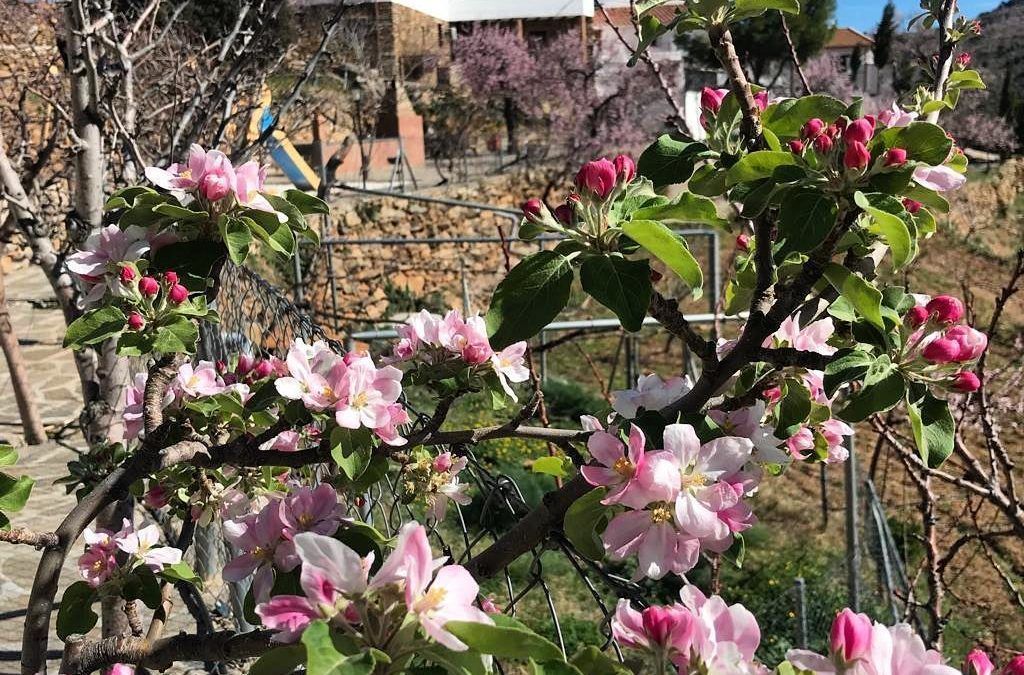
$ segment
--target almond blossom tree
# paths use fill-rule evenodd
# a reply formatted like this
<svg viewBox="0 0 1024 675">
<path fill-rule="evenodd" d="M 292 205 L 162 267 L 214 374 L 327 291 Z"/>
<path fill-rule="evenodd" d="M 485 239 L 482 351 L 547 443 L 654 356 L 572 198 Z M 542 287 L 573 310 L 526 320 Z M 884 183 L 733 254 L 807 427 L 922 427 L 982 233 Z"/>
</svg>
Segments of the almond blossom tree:
<svg viewBox="0 0 1024 675">
<path fill-rule="evenodd" d="M 266 353 L 234 354 L 222 362 L 194 362 L 201 323 L 215 323 L 222 266 L 245 265 L 258 255 L 288 258 L 302 236 L 316 241 L 306 216 L 328 212 L 327 204 L 301 191 L 265 192 L 260 167 L 196 145 L 178 163 L 145 170 L 151 184 L 118 189 L 105 203 L 106 222 L 75 256 L 76 280 L 91 302 L 68 328 L 64 344 L 76 350 L 102 343 L 147 365 L 124 400 L 125 441 L 109 472 L 83 486 L 78 502 L 54 533 L 12 529 L 0 539 L 43 549 L 25 618 L 22 672 L 44 672 L 51 622 L 64 645 L 61 673 L 169 667 L 176 661 L 258 657 L 256 672 L 365 673 L 487 673 L 501 660 L 519 660 L 534 673 L 623 672 L 617 659 L 593 650 L 571 656 L 480 595 L 480 584 L 553 537 L 593 564 L 636 558 L 636 578 L 679 577 L 684 584 L 678 604 L 643 606 L 645 598 L 620 599 L 609 629 L 620 646 L 639 653 L 641 672 L 727 675 L 776 672 L 940 675 L 958 671 L 903 624 L 887 628 L 847 609 L 835 618 L 828 655 L 795 650 L 782 665 L 759 662 L 760 629 L 750 611 L 696 588 L 686 576 L 702 559 L 718 564 L 756 520 L 757 490 L 765 480 L 784 480 L 792 463 L 846 462 L 841 443 L 853 424 L 898 407 L 911 419 L 916 458 L 927 471 L 938 471 L 957 443 L 949 396 L 984 389 L 973 369 L 986 355 L 988 336 L 967 323 L 962 302 L 949 294 L 924 299 L 883 281 L 880 271 L 908 267 L 966 170 L 966 159 L 934 119 L 981 79 L 962 63 L 953 67 L 955 45 L 968 33 L 951 0 L 926 4 L 928 20 L 942 26 L 937 80 L 878 118 L 862 114 L 859 104 L 821 95 L 779 101 L 748 83 L 729 26 L 770 9 L 797 12 L 797 2 L 690 2 L 668 22 L 642 16 L 641 49 L 667 31 L 706 30 L 730 88 L 703 92 L 704 143 L 662 136 L 635 161 L 627 155 L 585 161 L 560 205 L 527 200 L 517 238 L 556 234 L 557 244 L 526 257 L 496 286 L 486 316 L 413 314 L 385 353 L 346 351 L 326 341 L 293 340 L 284 360 Z M 536 394 L 496 427 L 447 429 L 448 414 L 467 394 L 486 392 L 497 409 L 517 403 L 530 378 L 527 343 L 564 310 L 577 282 L 582 291 L 616 314 L 624 330 L 638 332 L 649 315 L 701 361 L 695 380 L 668 372 L 642 377 L 635 389 L 615 392 L 608 417 L 584 416 L 578 430 L 529 426 L 538 404 Z M 492 541 L 456 561 L 434 556 L 427 535 L 476 492 L 460 479 L 471 446 L 496 437 L 545 440 L 562 448 L 561 484 Z M 243 612 L 259 629 L 163 636 L 174 586 L 203 583 L 183 559 L 197 524 L 219 526 L 236 551 L 221 575 L 229 582 L 252 581 Z M 737 339 L 716 343 L 698 331 L 656 284 L 669 273 L 699 296 L 704 272 L 674 227 L 680 222 L 740 231 L 724 311 L 744 318 Z M 172 540 L 162 541 L 157 526 L 88 529 L 102 510 L 131 493 L 162 512 Z M 409 510 L 397 537 L 389 540 L 361 515 L 367 493 L 384 480 L 397 485 L 392 498 Z M 113 635 L 92 637 L 98 601 L 123 613 L 128 628 Z M 3 475 L 3 508 L 20 510 L 32 481 Z M 80 580 L 64 588 L 52 622 L 64 561 L 77 554 Z M 434 412 L 411 422 L 408 394 L 416 390 L 435 403 Z M 740 204 L 737 223 L 721 217 L 715 196 Z M 992 660 L 973 652 L 964 669 L 991 673 Z M 1013 657 L 1003 673 L 1019 675 L 1022 657 Z M 154 612 L 146 630 L 140 602 Z"/>
</svg>

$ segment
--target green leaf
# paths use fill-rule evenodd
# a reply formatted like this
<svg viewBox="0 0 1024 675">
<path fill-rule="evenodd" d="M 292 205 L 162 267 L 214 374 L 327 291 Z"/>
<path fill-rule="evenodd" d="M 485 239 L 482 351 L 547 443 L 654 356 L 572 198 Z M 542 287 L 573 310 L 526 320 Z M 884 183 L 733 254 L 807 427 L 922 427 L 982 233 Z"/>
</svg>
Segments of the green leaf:
<svg viewBox="0 0 1024 675">
<path fill-rule="evenodd" d="M 607 523 L 609 508 L 601 502 L 607 491 L 603 488 L 595 488 L 577 500 L 567 509 L 563 523 L 563 529 L 567 539 L 572 543 L 579 553 L 592 560 L 602 560 L 605 554 L 604 548 L 599 533 Z"/>
<path fill-rule="evenodd" d="M 870 364 L 864 376 L 863 387 L 850 397 L 846 405 L 838 415 L 842 419 L 848 422 L 860 422 L 874 413 L 886 411 L 894 406 L 903 398 L 906 391 L 906 384 L 903 376 L 891 361 L 888 355 L 881 355 Z"/>
<path fill-rule="evenodd" d="M 637 165 L 638 173 L 651 180 L 656 187 L 682 183 L 688 180 L 693 173 L 699 154 L 707 151 L 708 147 L 700 143 L 686 142 L 673 139 L 667 134 L 663 134 L 639 156 Z"/>
<path fill-rule="evenodd" d="M 762 124 L 780 137 L 787 138 L 799 136 L 801 129 L 806 122 L 813 118 L 822 119 L 826 124 L 833 121 L 845 112 L 846 106 L 842 101 L 826 95 L 811 95 L 798 98 L 785 100 L 769 106 L 762 115 Z"/>
<path fill-rule="evenodd" d="M 17 479 L 0 471 L 0 511 L 7 513 L 18 512 L 24 507 L 30 495 L 35 480 L 27 476 L 22 476 Z"/>
<path fill-rule="evenodd" d="M 942 128 L 934 124 L 919 121 L 900 128 L 895 137 L 894 147 L 901 147 L 905 149 L 909 160 L 917 161 L 934 166 L 942 164 L 948 156 L 952 148 L 953 142 L 946 134 Z"/>
<path fill-rule="evenodd" d="M 276 214 L 249 208 L 242 218 L 246 223 L 254 236 L 268 246 L 272 250 L 289 258 L 293 252 L 295 247 L 295 233 L 287 222 L 281 223 Z"/>
<path fill-rule="evenodd" d="M 366 470 L 372 455 L 372 439 L 368 430 L 363 427 L 354 430 L 336 426 L 332 431 L 330 437 L 332 457 L 338 466 L 351 481 L 357 478 Z"/>
<path fill-rule="evenodd" d="M 650 267 L 647 260 L 629 260 L 617 255 L 595 255 L 586 258 L 580 267 L 580 279 L 583 289 L 603 305 L 613 311 L 627 331 L 636 332 L 642 327 L 651 296 Z"/>
<path fill-rule="evenodd" d="M 119 308 L 112 306 L 104 306 L 97 309 L 88 311 L 69 325 L 63 343 L 63 347 L 79 350 L 88 345 L 97 343 L 114 336 L 124 330 L 126 323 L 126 316 Z"/>
<path fill-rule="evenodd" d="M 736 11 L 733 20 L 758 16 L 771 9 L 791 14 L 799 14 L 800 6 L 798 0 L 735 0 Z"/>
<path fill-rule="evenodd" d="M 631 214 L 632 220 L 653 220 L 661 222 L 699 223 L 727 229 L 729 222 L 718 215 L 717 209 L 714 201 L 710 199 L 696 195 L 690 192 L 681 192 L 675 200 L 664 204 L 637 209 Z"/>
<path fill-rule="evenodd" d="M 531 463 L 530 468 L 533 473 L 549 475 L 561 478 L 569 477 L 572 463 L 568 458 L 559 456 L 547 456 L 534 459 Z"/>
<path fill-rule="evenodd" d="M 791 379 L 786 379 L 786 393 L 780 402 L 777 427 L 779 438 L 787 438 L 791 436 L 807 421 L 812 409 L 812 402 L 809 391 L 802 381 Z"/>
<path fill-rule="evenodd" d="M 153 350 L 164 354 L 179 353 L 194 354 L 199 335 L 198 328 L 194 322 L 184 316 L 174 316 L 170 323 L 160 325 L 156 327 L 155 337 L 153 341 Z"/>
<path fill-rule="evenodd" d="M 837 263 L 829 263 L 824 270 L 824 276 L 842 296 L 855 308 L 859 315 L 880 330 L 885 331 L 881 310 L 881 293 L 874 285 Z"/>
<path fill-rule="evenodd" d="M 501 349 L 517 341 L 528 339 L 536 334 L 555 318 L 568 302 L 573 276 L 570 261 L 563 255 L 547 250 L 530 255 L 519 262 L 497 286 L 492 297 L 486 321 L 492 348 Z"/>
<path fill-rule="evenodd" d="M 310 623 L 302 634 L 301 641 L 306 648 L 307 658 L 307 674 L 312 675 L 371 675 L 375 667 L 375 660 L 370 652 L 365 652 L 348 655 L 339 650 L 339 643 L 333 640 L 327 623 L 319 619 Z"/>
<path fill-rule="evenodd" d="M 306 661 L 306 647 L 301 644 L 295 644 L 276 647 L 265 653 L 254 663 L 249 668 L 248 675 L 286 675 L 293 672 Z"/>
<path fill-rule="evenodd" d="M 18 453 L 10 444 L 0 444 L 0 466 L 10 466 L 16 464 L 18 460 Z"/>
<path fill-rule="evenodd" d="M 791 192 L 785 195 L 780 207 L 778 223 L 779 238 L 784 241 L 778 255 L 780 260 L 793 251 L 805 253 L 812 251 L 824 241 L 835 225 L 838 212 L 838 206 L 834 198 L 814 189 L 803 189 Z"/>
<path fill-rule="evenodd" d="M 914 243 L 907 225 L 902 218 L 872 205 L 868 197 L 858 190 L 854 195 L 854 202 L 871 217 L 866 229 L 887 243 L 892 253 L 894 269 L 903 268 L 914 256 Z"/>
<path fill-rule="evenodd" d="M 162 602 L 160 582 L 149 567 L 143 565 L 135 568 L 127 578 L 123 588 L 123 595 L 126 600 L 141 600 L 145 606 L 151 609 L 156 609 Z"/>
<path fill-rule="evenodd" d="M 696 194 L 713 197 L 723 194 L 726 188 L 727 171 L 723 169 L 717 169 L 713 164 L 707 164 L 698 168 L 694 173 L 687 185 L 688 190 Z"/>
<path fill-rule="evenodd" d="M 97 591 L 83 580 L 71 584 L 65 591 L 61 600 L 56 621 L 56 633 L 60 639 L 65 640 L 72 634 L 87 634 L 98 622 L 98 615 L 92 610 L 91 606 L 98 598 Z"/>
<path fill-rule="evenodd" d="M 156 271 L 174 270 L 178 273 L 180 282 L 193 292 L 204 291 L 214 265 L 224 258 L 227 252 L 222 242 L 208 240 L 177 242 L 162 247 L 153 255 L 153 266 Z"/>
<path fill-rule="evenodd" d="M 158 575 L 165 579 L 172 582 L 179 581 L 185 582 L 193 585 L 200 589 L 202 588 L 202 579 L 196 574 L 188 563 L 184 561 L 180 561 L 174 564 L 165 566 Z"/>
<path fill-rule="evenodd" d="M 229 257 L 234 264 L 239 265 L 243 264 L 249 252 L 249 247 L 253 239 L 252 233 L 245 219 L 230 217 L 223 217 L 218 221 L 221 237 L 227 248 Z"/>
<path fill-rule="evenodd" d="M 790 152 L 768 151 L 757 151 L 746 155 L 729 168 L 727 176 L 727 185 L 733 185 L 743 182 L 748 182 L 771 177 L 776 169 L 781 166 L 789 166 L 797 164 L 796 156 Z"/>
<path fill-rule="evenodd" d="M 960 89 L 985 89 L 987 88 L 980 75 L 977 70 L 966 70 L 962 71 L 956 71 L 949 74 L 947 81 L 947 88 Z"/>
<path fill-rule="evenodd" d="M 285 225 L 290 229 L 297 231 L 301 231 L 308 228 L 304 215 L 298 208 L 289 201 L 279 196 L 266 194 L 265 197 L 277 211 L 284 214 L 287 218 Z"/>
<path fill-rule="evenodd" d="M 327 203 L 315 196 L 300 190 L 294 189 L 287 189 L 281 195 L 304 215 L 315 214 L 330 214 L 330 208 Z"/>
<path fill-rule="evenodd" d="M 562 661 L 551 661 L 538 663 L 531 659 L 528 663 L 531 675 L 583 675 L 581 671 L 573 665 Z"/>
<path fill-rule="evenodd" d="M 443 667 L 449 675 L 485 675 L 491 671 L 486 665 L 481 654 L 473 650 L 458 652 L 453 651 L 438 645 L 422 650 L 417 650 L 417 655 L 430 662 Z"/>
<path fill-rule="evenodd" d="M 926 392 L 921 400 L 915 402 L 907 401 L 907 409 L 917 447 L 923 461 L 931 468 L 939 468 L 953 451 L 955 439 L 955 424 L 946 401 L 937 398 Z"/>
<path fill-rule="evenodd" d="M 571 660 L 572 665 L 587 675 L 630 675 L 630 671 L 624 666 L 604 653 L 592 644 L 581 649 Z"/>
<path fill-rule="evenodd" d="M 699 265 L 682 238 L 661 222 L 646 220 L 634 220 L 621 225 L 625 234 L 642 246 L 646 250 L 659 259 L 691 287 L 694 297 L 699 297 L 702 292 L 703 275 Z"/>
<path fill-rule="evenodd" d="M 162 203 L 153 207 L 152 211 L 168 217 L 179 223 L 192 223 L 210 220 L 210 214 L 203 211 L 195 211 L 170 203 Z"/>
<path fill-rule="evenodd" d="M 545 638 L 538 635 L 514 618 L 499 614 L 490 615 L 494 625 L 472 622 L 449 621 L 445 624 L 445 628 L 473 650 L 499 658 L 507 658 L 525 660 L 532 658 L 540 662 L 564 660 L 559 648 Z"/>
<path fill-rule="evenodd" d="M 874 360 L 872 356 L 862 350 L 844 350 L 837 353 L 824 371 L 823 386 L 826 396 L 831 398 L 842 385 L 862 377 L 866 374 L 870 365 Z"/>
</svg>

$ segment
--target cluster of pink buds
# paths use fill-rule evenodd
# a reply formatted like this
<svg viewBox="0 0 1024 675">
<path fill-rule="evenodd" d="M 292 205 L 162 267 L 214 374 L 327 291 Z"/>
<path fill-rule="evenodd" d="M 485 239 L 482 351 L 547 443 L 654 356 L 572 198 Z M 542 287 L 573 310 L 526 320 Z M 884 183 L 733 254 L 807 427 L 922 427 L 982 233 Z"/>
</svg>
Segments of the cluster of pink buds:
<svg viewBox="0 0 1024 675">
<path fill-rule="evenodd" d="M 247 353 L 239 354 L 239 356 L 233 370 L 226 361 L 217 361 L 215 364 L 217 372 L 226 386 L 241 383 L 251 385 L 271 376 L 283 377 L 288 375 L 288 367 L 286 363 L 277 357 L 260 358 Z"/>
<path fill-rule="evenodd" d="M 715 89 L 708 87 L 704 87 L 701 92 L 700 102 L 702 114 L 700 118 L 701 125 L 706 129 L 710 128 L 712 121 L 716 119 L 726 96 L 730 93 L 728 89 Z M 764 111 L 767 107 L 769 102 L 768 92 L 764 89 L 755 93 L 753 96 L 755 104 L 760 111 Z"/>
<path fill-rule="evenodd" d="M 972 61 L 972 55 L 968 52 L 962 52 L 957 55 L 955 62 L 956 66 L 960 70 L 968 69 Z"/>
<path fill-rule="evenodd" d="M 988 343 L 986 334 L 962 322 L 965 314 L 964 305 L 959 299 L 945 294 L 933 298 L 921 297 L 918 304 L 908 310 L 903 318 L 908 333 L 905 340 L 901 360 L 920 376 L 930 382 L 940 383 L 954 390 L 966 393 L 976 391 L 981 385 L 977 375 L 964 367 L 978 359 L 984 352 Z"/>
<path fill-rule="evenodd" d="M 169 270 L 158 277 L 147 274 L 141 275 L 133 264 L 123 264 L 120 268 L 119 277 L 122 287 L 126 289 L 126 300 L 135 307 L 127 314 L 126 329 L 133 331 L 139 331 L 145 328 L 147 323 L 170 309 L 180 306 L 189 299 L 189 290 L 179 282 L 178 273 Z"/>
<path fill-rule="evenodd" d="M 829 158 L 835 150 L 844 169 L 859 172 L 867 168 L 871 161 L 871 154 L 867 147 L 876 130 L 876 120 L 874 116 L 867 115 L 861 118 L 851 120 L 841 117 L 831 124 L 826 124 L 823 120 L 816 118 L 809 120 L 801 129 L 801 138 L 789 142 L 789 148 L 793 153 L 803 155 L 809 150 L 822 158 Z M 906 149 L 896 147 L 888 150 L 879 160 L 880 168 L 899 167 L 906 163 L 908 157 Z"/>
<path fill-rule="evenodd" d="M 521 239 L 530 240 L 545 232 L 552 232 L 567 236 L 597 235 L 606 227 L 606 214 L 610 204 L 637 178 L 637 167 L 633 159 L 627 155 L 621 154 L 611 159 L 602 157 L 586 163 L 578 171 L 574 180 L 574 190 L 567 195 L 566 201 L 551 210 L 538 198 L 530 198 L 521 205 L 523 220 L 520 225 L 518 235 Z"/>
</svg>

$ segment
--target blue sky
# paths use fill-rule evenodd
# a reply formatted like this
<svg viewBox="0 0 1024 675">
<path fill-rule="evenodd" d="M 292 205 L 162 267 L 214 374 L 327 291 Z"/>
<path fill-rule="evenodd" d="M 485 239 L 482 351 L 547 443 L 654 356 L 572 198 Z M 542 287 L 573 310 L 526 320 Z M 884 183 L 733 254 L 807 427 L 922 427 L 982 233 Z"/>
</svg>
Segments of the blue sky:
<svg viewBox="0 0 1024 675">
<path fill-rule="evenodd" d="M 872 32 L 879 21 L 884 4 L 884 0 L 837 0 L 837 12 L 836 21 L 839 26 L 848 26 L 864 32 Z M 982 12 L 992 9 L 1000 4 L 1000 0 L 961 0 L 958 4 L 961 12 L 967 16 L 973 17 Z M 920 3 L 916 0 L 895 0 L 898 16 L 901 20 L 905 21 L 920 11 Z"/>
</svg>

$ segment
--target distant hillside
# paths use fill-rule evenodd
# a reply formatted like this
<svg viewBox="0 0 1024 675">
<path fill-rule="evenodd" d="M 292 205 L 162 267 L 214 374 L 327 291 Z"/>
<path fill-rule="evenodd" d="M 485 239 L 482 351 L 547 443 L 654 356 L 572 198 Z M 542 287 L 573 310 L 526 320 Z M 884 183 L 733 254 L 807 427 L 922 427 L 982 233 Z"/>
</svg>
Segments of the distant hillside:
<svg viewBox="0 0 1024 675">
<path fill-rule="evenodd" d="M 1006 69 L 1010 70 L 1017 90 L 1024 82 L 1024 42 L 1020 39 L 1024 28 L 1024 0 L 1008 0 L 995 9 L 977 16 L 982 23 L 982 35 L 968 42 L 968 48 L 974 57 L 976 65 L 992 73 L 997 73 L 1001 76 Z M 990 88 L 998 91 L 1002 81 L 990 83 Z"/>
</svg>

